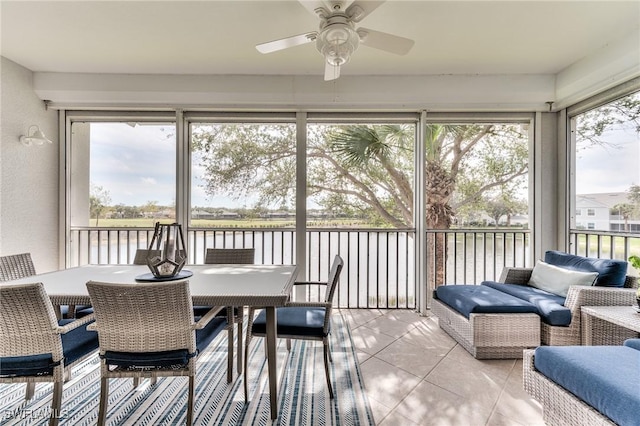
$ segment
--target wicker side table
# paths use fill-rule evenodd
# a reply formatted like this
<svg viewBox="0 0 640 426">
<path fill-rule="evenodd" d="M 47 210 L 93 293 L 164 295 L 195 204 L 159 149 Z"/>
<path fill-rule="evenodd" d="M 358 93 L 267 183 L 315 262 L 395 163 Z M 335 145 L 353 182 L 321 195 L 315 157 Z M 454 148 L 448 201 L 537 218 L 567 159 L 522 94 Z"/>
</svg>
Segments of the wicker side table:
<svg viewBox="0 0 640 426">
<path fill-rule="evenodd" d="M 582 328 L 581 332 L 583 345 L 620 345 L 626 338 L 638 338 L 640 331 L 640 315 L 634 306 L 584 306 L 581 308 L 582 322 Z"/>
</svg>

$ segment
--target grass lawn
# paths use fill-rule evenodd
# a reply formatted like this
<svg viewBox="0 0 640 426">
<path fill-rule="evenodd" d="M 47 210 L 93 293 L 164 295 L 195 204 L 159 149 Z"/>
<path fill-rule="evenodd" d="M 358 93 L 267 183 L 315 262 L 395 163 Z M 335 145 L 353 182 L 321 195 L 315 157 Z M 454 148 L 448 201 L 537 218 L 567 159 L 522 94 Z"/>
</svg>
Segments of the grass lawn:
<svg viewBox="0 0 640 426">
<path fill-rule="evenodd" d="M 191 221 L 191 227 L 198 228 L 295 228 L 295 221 L 290 219 L 222 219 L 218 220 L 202 219 L 195 219 Z M 96 219 L 91 219 L 90 226 L 118 228 L 132 227 L 141 228 L 153 228 L 156 222 L 165 223 L 172 223 L 173 219 L 134 218 L 136 219 L 100 219 L 96 225 Z M 359 227 L 363 228 L 375 226 L 353 219 L 336 219 L 328 221 L 308 221 L 308 227 Z"/>
</svg>

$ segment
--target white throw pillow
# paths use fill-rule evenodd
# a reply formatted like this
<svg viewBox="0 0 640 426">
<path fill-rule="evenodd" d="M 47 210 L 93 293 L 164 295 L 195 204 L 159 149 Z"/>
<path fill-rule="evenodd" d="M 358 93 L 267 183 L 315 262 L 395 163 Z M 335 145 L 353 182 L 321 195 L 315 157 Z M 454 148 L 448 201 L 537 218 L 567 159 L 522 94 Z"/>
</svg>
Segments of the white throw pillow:
<svg viewBox="0 0 640 426">
<path fill-rule="evenodd" d="M 592 286 L 598 276 L 598 272 L 588 272 L 576 271 L 562 268 L 540 261 L 535 266 L 528 284 L 534 287 L 566 298 L 569 287 L 573 285 Z"/>
</svg>

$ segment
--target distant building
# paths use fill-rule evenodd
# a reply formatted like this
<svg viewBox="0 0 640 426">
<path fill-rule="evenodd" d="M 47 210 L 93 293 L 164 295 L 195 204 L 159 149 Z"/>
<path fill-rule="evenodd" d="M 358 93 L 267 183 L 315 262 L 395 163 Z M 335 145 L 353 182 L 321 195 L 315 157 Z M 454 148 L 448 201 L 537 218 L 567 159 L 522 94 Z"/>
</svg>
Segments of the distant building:
<svg viewBox="0 0 640 426">
<path fill-rule="evenodd" d="M 267 212 L 262 214 L 261 217 L 267 219 L 276 219 L 291 218 L 295 217 L 295 213 L 284 211 L 277 211 L 273 212 Z"/>
<path fill-rule="evenodd" d="M 216 216 L 217 219 L 238 219 L 242 217 L 239 213 L 230 211 L 220 211 Z"/>
<path fill-rule="evenodd" d="M 628 193 L 624 192 L 617 192 L 613 193 L 580 194 L 576 196 L 575 217 L 575 224 L 577 228 L 588 230 L 613 231 L 623 231 L 636 232 L 640 231 L 640 222 L 636 219 L 627 221 L 628 229 L 625 229 L 625 222 L 621 215 L 615 213 L 614 206 L 622 204 L 632 204 L 628 197 Z"/>
<path fill-rule="evenodd" d="M 192 218 L 193 219 L 215 219 L 216 217 L 217 216 L 213 213 L 203 210 L 194 210 L 191 212 Z"/>
</svg>

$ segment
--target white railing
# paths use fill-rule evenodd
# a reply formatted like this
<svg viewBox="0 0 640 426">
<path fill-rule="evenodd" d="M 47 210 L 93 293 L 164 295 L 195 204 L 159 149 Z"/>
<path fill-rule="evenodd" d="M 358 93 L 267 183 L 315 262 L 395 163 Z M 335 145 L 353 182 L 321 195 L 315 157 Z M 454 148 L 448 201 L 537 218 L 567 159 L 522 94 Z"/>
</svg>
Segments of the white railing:
<svg viewBox="0 0 640 426">
<path fill-rule="evenodd" d="M 333 255 L 340 254 L 346 262 L 336 296 L 337 305 L 347 308 L 387 308 L 414 309 L 416 305 L 416 287 L 414 258 L 415 232 L 411 229 L 335 229 L 307 229 L 307 280 L 326 280 Z M 446 234 L 447 250 L 443 284 L 469 283 L 476 284 L 484 280 L 496 280 L 504 266 L 527 266 L 530 231 L 503 229 L 481 230 L 462 230 L 430 231 L 426 234 Z M 256 251 L 256 264 L 296 264 L 295 254 L 296 232 L 290 228 L 191 228 L 186 233 L 189 263 L 202 264 L 207 248 L 234 248 L 253 247 Z M 69 267 L 90 264 L 131 264 L 138 248 L 146 248 L 153 235 L 153 228 L 116 228 L 78 227 L 71 230 Z M 433 271 L 429 266 L 436 257 L 428 252 L 426 260 L 428 283 Z"/>
</svg>

